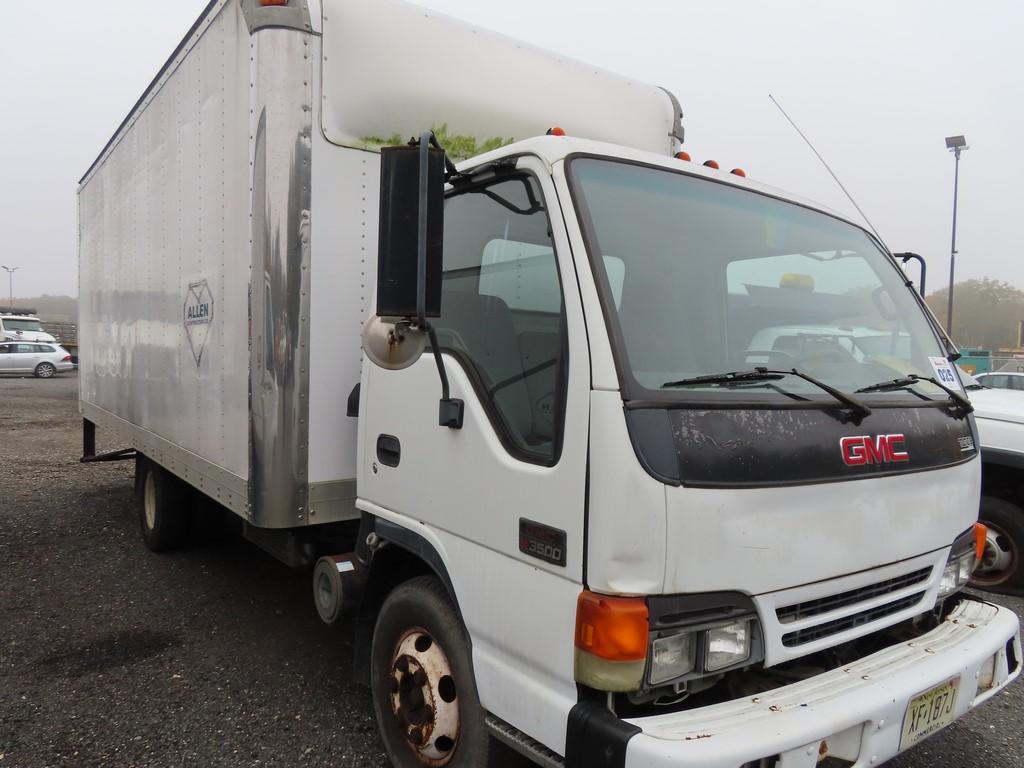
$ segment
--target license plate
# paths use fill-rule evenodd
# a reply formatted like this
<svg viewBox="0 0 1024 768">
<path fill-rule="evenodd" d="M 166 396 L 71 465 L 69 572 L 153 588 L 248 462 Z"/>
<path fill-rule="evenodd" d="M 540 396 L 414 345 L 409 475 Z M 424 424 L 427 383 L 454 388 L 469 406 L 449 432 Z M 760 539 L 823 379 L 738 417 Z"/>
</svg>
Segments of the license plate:
<svg viewBox="0 0 1024 768">
<path fill-rule="evenodd" d="M 910 747 L 949 724 L 955 719 L 955 706 L 961 678 L 957 677 L 916 696 L 910 702 L 905 713 L 900 745 L 901 750 Z"/>
</svg>

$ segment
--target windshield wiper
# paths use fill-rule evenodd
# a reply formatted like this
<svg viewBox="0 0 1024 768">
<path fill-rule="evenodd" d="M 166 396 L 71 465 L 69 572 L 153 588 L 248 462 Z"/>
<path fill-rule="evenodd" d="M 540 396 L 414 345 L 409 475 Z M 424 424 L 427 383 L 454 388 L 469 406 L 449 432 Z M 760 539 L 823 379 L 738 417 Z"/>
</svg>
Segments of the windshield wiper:
<svg viewBox="0 0 1024 768">
<path fill-rule="evenodd" d="M 752 382 L 779 380 L 785 378 L 786 374 L 770 371 L 765 368 L 755 368 L 755 370 L 730 372 L 719 374 L 706 375 L 666 382 L 660 386 L 666 388 L 693 386 L 707 384 L 722 384 Z"/>
<path fill-rule="evenodd" d="M 967 398 L 957 391 L 950 388 L 934 377 L 924 377 L 914 374 L 910 374 L 905 377 L 893 379 L 858 389 L 856 393 L 882 392 L 895 389 L 908 388 L 920 382 L 928 382 L 943 390 L 954 403 L 962 410 L 965 415 L 974 411 L 973 406 Z"/>
<path fill-rule="evenodd" d="M 866 417 L 872 413 L 870 408 L 855 398 L 794 368 L 789 370 L 773 370 L 763 367 L 757 367 L 749 371 L 741 371 L 701 376 L 666 382 L 661 387 L 670 388 L 718 384 L 740 384 L 748 382 L 779 380 L 787 376 L 796 376 L 825 391 L 835 399 L 862 417 Z"/>
</svg>

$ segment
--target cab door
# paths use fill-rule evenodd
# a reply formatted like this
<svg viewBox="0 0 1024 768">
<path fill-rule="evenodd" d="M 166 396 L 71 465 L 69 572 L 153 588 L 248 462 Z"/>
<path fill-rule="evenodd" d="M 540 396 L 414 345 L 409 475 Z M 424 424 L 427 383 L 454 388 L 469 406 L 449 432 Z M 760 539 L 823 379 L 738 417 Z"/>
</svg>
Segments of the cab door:
<svg viewBox="0 0 1024 768">
<path fill-rule="evenodd" d="M 406 370 L 389 371 L 364 362 L 360 421 L 361 457 L 358 484 L 361 508 L 416 530 L 438 550 L 448 569 L 461 613 L 472 639 L 474 664 L 481 701 L 486 709 L 533 734 L 551 731 L 550 744 L 564 738 L 565 717 L 577 697 L 572 673 L 575 608 L 583 578 L 590 374 L 586 330 L 565 226 L 549 174 L 539 159 L 522 157 L 515 168 L 500 169 L 484 182 L 464 184 L 446 198 L 442 316 L 434 321 L 453 396 L 466 402 L 462 429 L 438 427 L 439 375 L 430 352 Z"/>
</svg>

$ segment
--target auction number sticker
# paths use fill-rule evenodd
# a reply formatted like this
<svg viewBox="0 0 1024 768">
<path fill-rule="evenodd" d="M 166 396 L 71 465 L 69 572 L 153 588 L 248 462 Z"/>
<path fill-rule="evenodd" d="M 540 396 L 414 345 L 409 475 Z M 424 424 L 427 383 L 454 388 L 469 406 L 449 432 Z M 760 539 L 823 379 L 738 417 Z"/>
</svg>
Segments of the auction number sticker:
<svg viewBox="0 0 1024 768">
<path fill-rule="evenodd" d="M 929 357 L 929 361 L 934 372 L 936 379 L 948 387 L 958 390 L 961 389 L 960 381 L 953 369 L 953 365 L 948 359 L 941 357 Z"/>
</svg>

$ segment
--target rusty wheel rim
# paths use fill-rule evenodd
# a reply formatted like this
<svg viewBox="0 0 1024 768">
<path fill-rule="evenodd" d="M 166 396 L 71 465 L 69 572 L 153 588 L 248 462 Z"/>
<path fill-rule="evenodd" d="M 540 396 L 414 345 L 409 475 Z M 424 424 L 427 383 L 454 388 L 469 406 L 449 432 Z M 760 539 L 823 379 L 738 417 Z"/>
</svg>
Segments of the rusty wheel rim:
<svg viewBox="0 0 1024 768">
<path fill-rule="evenodd" d="M 448 657 L 432 635 L 422 628 L 413 628 L 405 632 L 396 645 L 389 670 L 388 682 L 392 714 L 408 745 L 419 762 L 426 766 L 446 766 L 454 756 L 459 734 L 459 716 L 457 692 Z"/>
</svg>

